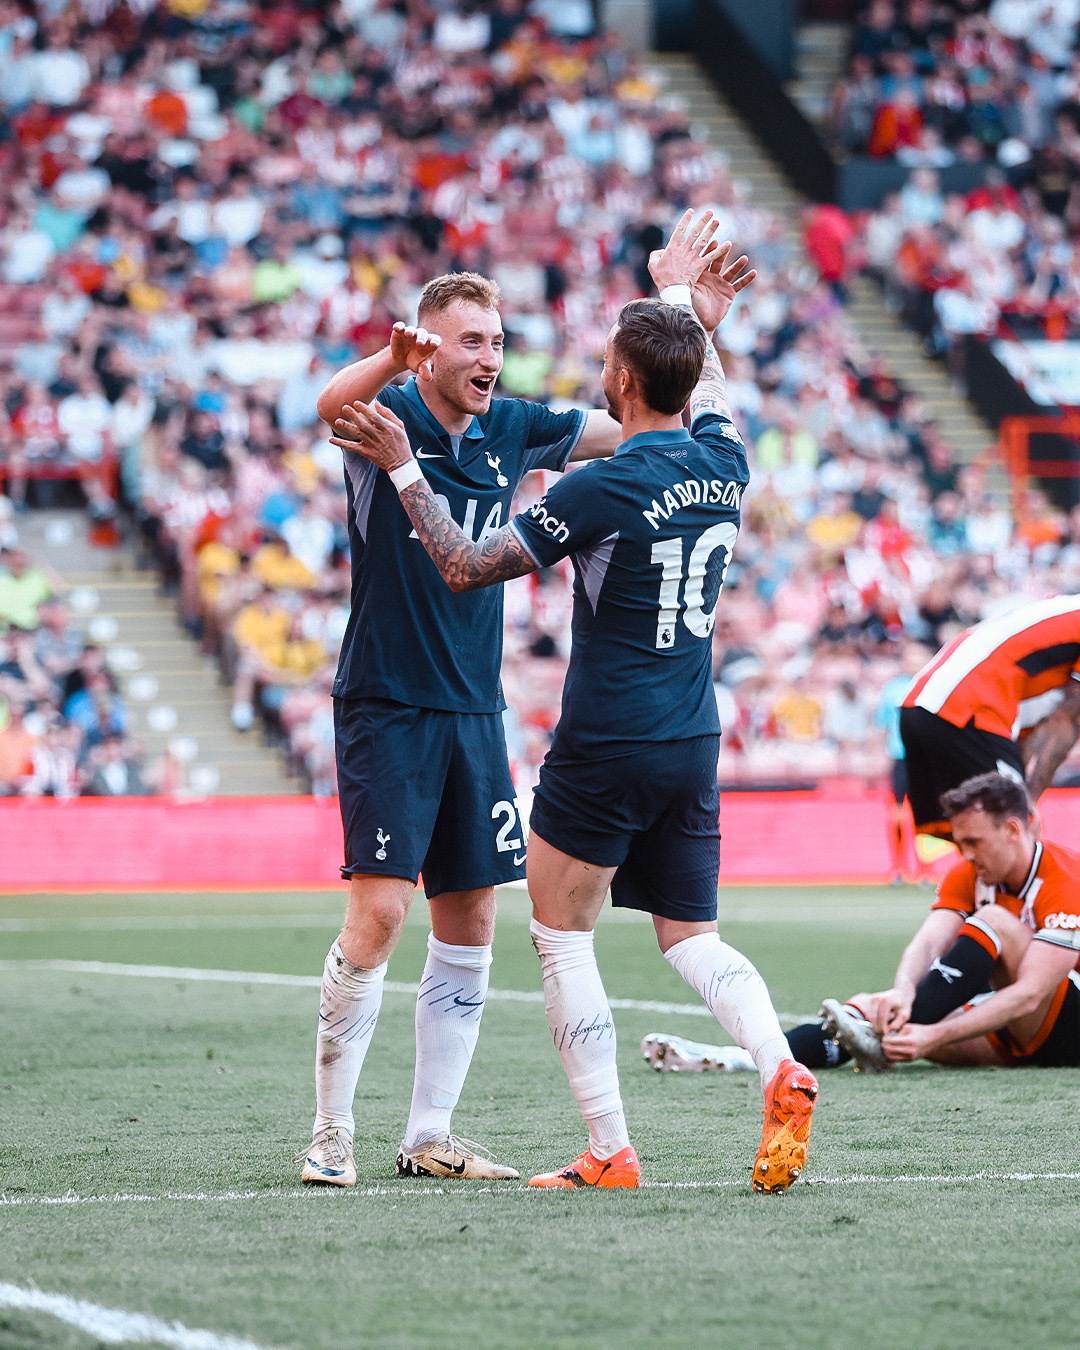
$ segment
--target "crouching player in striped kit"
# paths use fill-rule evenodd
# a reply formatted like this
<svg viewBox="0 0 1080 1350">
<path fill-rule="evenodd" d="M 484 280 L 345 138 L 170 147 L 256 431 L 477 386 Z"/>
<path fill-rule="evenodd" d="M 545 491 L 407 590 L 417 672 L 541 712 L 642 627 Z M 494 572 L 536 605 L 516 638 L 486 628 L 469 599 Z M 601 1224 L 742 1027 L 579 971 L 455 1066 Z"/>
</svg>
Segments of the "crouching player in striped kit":
<svg viewBox="0 0 1080 1350">
<path fill-rule="evenodd" d="M 946 875 L 928 916 L 902 955 L 891 990 L 824 1003 L 824 1025 L 809 1024 L 788 1033 L 793 1048 L 813 1065 L 823 1067 L 853 1058 L 859 1068 L 872 1072 L 890 1068 L 894 1062 L 925 1058 L 947 1065 L 1006 1065 L 1080 1066 L 1080 854 L 1034 837 L 1031 802 L 1024 787 L 1005 775 L 990 773 L 972 778 L 941 797 L 941 809 L 963 858 Z"/>
<path fill-rule="evenodd" d="M 575 571 L 573 644 L 560 721 L 534 800 L 527 869 L 534 914 L 531 931 L 542 964 L 548 1024 L 589 1130 L 589 1147 L 568 1166 L 531 1178 L 536 1187 L 637 1187 L 641 1170 L 627 1131 L 616 1066 L 614 1025 L 593 951 L 593 927 L 610 886 L 613 904 L 651 912 L 664 956 L 754 1059 L 765 1093 L 765 1126 L 752 1177 L 756 1190 L 784 1191 L 803 1170 L 817 1083 L 810 1071 L 793 1060 L 763 980 L 750 961 L 722 941 L 715 925 L 719 840 L 716 766 L 720 731 L 711 680 L 711 642 L 716 606 L 737 534 L 747 458 L 726 403 L 724 376 L 711 336 L 737 293 L 755 276 L 710 243 L 716 227 L 708 214 L 694 227 L 687 212 L 667 247 L 649 260 L 662 300 L 637 300 L 624 307 L 608 339 L 602 380 L 610 411 L 625 437 L 612 459 L 571 475 L 510 524 L 476 545 L 442 510 L 413 459 L 404 430 L 384 409 L 354 408 L 361 451 L 393 476 L 407 512 L 442 576 L 456 591 L 488 586 L 571 557 Z M 689 400 L 691 432 L 684 430 L 680 416 Z"/>
</svg>

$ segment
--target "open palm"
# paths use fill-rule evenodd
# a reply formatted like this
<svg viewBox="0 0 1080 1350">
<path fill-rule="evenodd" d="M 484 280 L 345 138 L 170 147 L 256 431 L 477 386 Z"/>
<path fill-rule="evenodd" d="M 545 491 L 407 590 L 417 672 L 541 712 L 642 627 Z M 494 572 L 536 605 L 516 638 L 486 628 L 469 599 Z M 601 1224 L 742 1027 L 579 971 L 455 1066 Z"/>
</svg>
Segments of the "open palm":
<svg viewBox="0 0 1080 1350">
<path fill-rule="evenodd" d="M 755 279 L 757 273 L 754 268 L 744 272 L 748 259 L 744 254 L 729 264 L 731 245 L 725 244 L 707 270 L 702 273 L 692 288 L 692 301 L 695 312 L 708 332 L 712 332 L 727 314 L 736 296 Z"/>
</svg>

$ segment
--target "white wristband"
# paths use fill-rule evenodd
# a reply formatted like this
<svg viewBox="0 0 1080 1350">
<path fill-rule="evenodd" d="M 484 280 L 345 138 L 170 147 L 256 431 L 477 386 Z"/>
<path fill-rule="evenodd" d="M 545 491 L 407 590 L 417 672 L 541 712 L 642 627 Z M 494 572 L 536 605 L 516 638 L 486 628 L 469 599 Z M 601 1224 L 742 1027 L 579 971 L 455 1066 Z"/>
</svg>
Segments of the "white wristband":
<svg viewBox="0 0 1080 1350">
<path fill-rule="evenodd" d="M 411 459 L 406 463 L 388 472 L 389 476 L 396 490 L 400 493 L 407 487 L 424 477 L 423 473 L 415 459 Z"/>
<path fill-rule="evenodd" d="M 665 303 L 670 305 L 692 307 L 692 298 L 690 285 L 685 284 L 672 284 L 662 289 L 659 298 Z"/>
</svg>

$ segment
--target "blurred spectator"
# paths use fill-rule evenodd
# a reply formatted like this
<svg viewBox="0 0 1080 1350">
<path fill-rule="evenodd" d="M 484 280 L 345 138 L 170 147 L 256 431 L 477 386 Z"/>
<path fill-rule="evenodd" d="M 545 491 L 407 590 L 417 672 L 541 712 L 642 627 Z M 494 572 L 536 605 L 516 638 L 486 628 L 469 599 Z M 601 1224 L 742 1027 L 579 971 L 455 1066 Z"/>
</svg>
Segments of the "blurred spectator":
<svg viewBox="0 0 1080 1350">
<path fill-rule="evenodd" d="M 39 625 L 39 606 L 53 594 L 53 584 L 44 570 L 30 563 L 24 551 L 18 547 L 0 553 L 0 625 L 9 625 L 13 628 L 31 631 Z"/>
<path fill-rule="evenodd" d="M 88 757 L 87 773 L 83 794 L 89 796 L 136 796 L 147 795 L 147 787 L 143 781 L 137 757 L 131 745 L 121 734 L 111 733 L 92 749 Z"/>
<path fill-rule="evenodd" d="M 37 739 L 25 727 L 22 707 L 3 699 L 0 703 L 0 796 L 18 795 L 33 772 L 33 755 Z"/>
</svg>

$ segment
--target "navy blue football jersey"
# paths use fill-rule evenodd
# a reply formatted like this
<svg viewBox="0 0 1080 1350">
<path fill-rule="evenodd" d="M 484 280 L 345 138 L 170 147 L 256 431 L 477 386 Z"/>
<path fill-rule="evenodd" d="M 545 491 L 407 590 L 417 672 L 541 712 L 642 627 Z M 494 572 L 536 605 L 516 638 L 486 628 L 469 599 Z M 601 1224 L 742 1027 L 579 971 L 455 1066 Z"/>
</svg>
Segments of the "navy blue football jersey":
<svg viewBox="0 0 1080 1350">
<path fill-rule="evenodd" d="M 344 451 L 352 573 L 351 614 L 343 641 L 333 694 L 337 697 L 383 698 L 413 706 L 465 713 L 492 713 L 504 709 L 500 681 L 503 603 L 501 586 L 457 595 L 449 589 L 420 542 L 389 478 L 357 452 Z M 413 451 L 435 496 L 468 536 L 477 542 L 507 522 L 515 490 L 524 474 L 533 469 L 563 470 L 581 435 L 586 415 L 578 410 L 559 414 L 524 399 L 500 399 L 461 436 L 452 438 L 428 411 L 411 376 L 406 385 L 385 388 L 378 399 L 405 423 Z"/>
<path fill-rule="evenodd" d="M 748 480 L 746 451 L 731 420 L 709 413 L 696 419 L 691 434 L 682 429 L 638 434 L 622 443 L 611 460 L 592 462 L 555 485 L 537 505 L 514 518 L 512 528 L 535 561 L 543 566 L 570 555 L 575 571 L 572 650 L 556 741 L 585 757 L 603 754 L 614 742 L 667 741 L 720 732 L 711 675 L 711 642 L 716 606 L 738 532 L 742 494 Z"/>
</svg>

